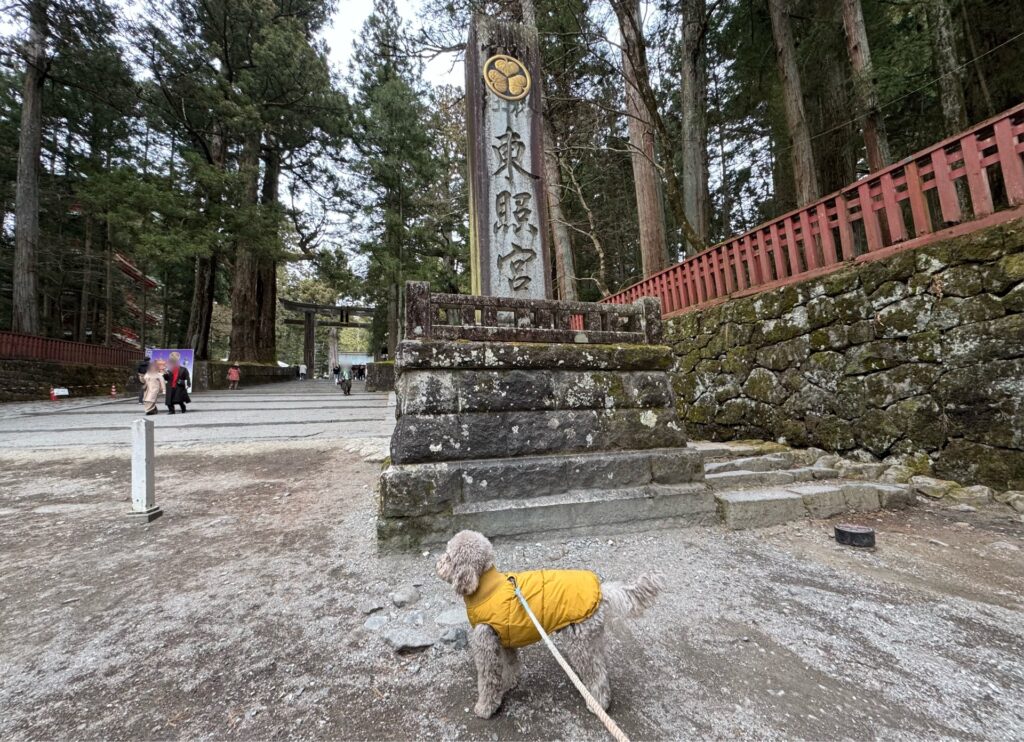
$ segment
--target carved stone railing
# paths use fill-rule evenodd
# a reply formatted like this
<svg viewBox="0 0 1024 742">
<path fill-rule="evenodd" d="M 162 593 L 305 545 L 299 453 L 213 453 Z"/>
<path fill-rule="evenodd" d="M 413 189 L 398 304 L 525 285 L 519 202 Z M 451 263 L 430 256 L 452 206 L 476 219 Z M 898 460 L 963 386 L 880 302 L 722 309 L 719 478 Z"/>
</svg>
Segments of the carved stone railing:
<svg viewBox="0 0 1024 742">
<path fill-rule="evenodd" d="M 644 297 L 631 304 L 609 304 L 520 299 L 503 297 L 432 293 L 426 282 L 407 282 L 406 287 L 406 340 L 451 340 L 552 343 L 615 343 L 658 344 L 662 342 L 661 303 L 656 298 Z"/>
</svg>

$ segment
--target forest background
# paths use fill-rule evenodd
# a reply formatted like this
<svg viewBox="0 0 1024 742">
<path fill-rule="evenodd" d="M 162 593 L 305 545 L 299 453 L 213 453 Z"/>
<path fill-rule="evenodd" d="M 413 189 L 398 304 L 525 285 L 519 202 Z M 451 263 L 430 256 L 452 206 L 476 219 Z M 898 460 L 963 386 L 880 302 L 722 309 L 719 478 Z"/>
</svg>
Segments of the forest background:
<svg viewBox="0 0 1024 742">
<path fill-rule="evenodd" d="M 302 333 L 284 322 L 277 298 L 376 306 L 369 331 L 321 330 L 320 342 L 345 349 L 394 352 L 404 280 L 428 280 L 436 291 L 467 291 L 467 196 L 461 53 L 472 12 L 485 12 L 537 26 L 544 66 L 544 112 L 554 280 L 560 298 L 596 300 L 709 245 L 820 196 L 1024 100 L 1024 0 L 402 0 L 349 0 L 158 0 L 141 4 L 94 0 L 15 0 L 1 6 L 0 87 L 0 328 L 90 343 L 194 347 L 199 358 L 299 362 Z M 127 264 L 153 280 L 134 281 Z"/>
</svg>

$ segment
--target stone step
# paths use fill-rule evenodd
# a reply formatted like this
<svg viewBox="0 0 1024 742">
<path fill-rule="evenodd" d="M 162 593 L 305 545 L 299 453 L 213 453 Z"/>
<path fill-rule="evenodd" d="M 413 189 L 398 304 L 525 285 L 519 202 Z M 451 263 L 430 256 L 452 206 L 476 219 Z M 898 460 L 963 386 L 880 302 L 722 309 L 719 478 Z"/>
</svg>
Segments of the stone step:
<svg viewBox="0 0 1024 742">
<path fill-rule="evenodd" d="M 674 448 L 552 456 L 534 456 L 392 466 L 383 472 L 380 483 L 384 496 L 384 515 L 418 515 L 440 512 L 461 504 L 490 500 L 521 500 L 562 494 L 572 490 L 615 490 L 652 484 L 671 485 L 701 481 L 705 475 L 700 453 L 682 447 Z"/>
<path fill-rule="evenodd" d="M 824 484 L 797 484 L 793 486 L 721 491 L 715 494 L 719 517 L 726 527 L 732 529 L 756 528 L 780 524 L 803 518 L 825 518 L 848 512 L 870 512 L 885 508 L 903 508 L 913 503 L 913 494 L 908 486 L 866 482 L 840 480 Z"/>
<path fill-rule="evenodd" d="M 789 452 L 793 450 L 787 446 L 768 441 L 731 441 L 721 442 L 700 440 L 702 441 L 689 441 L 687 447 L 693 450 L 700 451 L 704 456 L 706 461 L 722 461 L 745 457 L 751 457 L 782 452 Z"/>
<path fill-rule="evenodd" d="M 557 531 L 581 534 L 596 530 L 602 533 L 658 527 L 707 525 L 718 523 L 714 496 L 702 483 L 674 485 L 657 485 L 609 490 L 577 490 L 558 495 L 512 500 L 501 499 L 465 503 L 453 509 L 450 527 L 453 532 L 462 528 L 471 528 L 495 536 L 512 536 Z"/>
<path fill-rule="evenodd" d="M 813 465 L 820 455 L 816 451 L 810 451 L 794 450 L 760 455 L 730 458 L 709 461 L 705 462 L 705 471 L 709 474 L 736 471 L 754 471 L 759 472 L 779 470 Z"/>
<path fill-rule="evenodd" d="M 707 484 L 717 490 L 746 488 L 753 487 L 768 487 L 817 480 L 836 479 L 839 475 L 838 470 L 825 467 L 798 467 L 787 469 L 758 471 L 744 470 L 727 471 L 718 473 L 709 473 L 704 477 Z"/>
</svg>

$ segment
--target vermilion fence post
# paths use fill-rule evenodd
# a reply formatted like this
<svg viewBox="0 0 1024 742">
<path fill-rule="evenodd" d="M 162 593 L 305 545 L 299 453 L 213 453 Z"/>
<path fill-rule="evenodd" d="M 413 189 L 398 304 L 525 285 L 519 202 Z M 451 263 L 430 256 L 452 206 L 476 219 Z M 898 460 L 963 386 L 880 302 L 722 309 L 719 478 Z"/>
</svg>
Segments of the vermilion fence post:
<svg viewBox="0 0 1024 742">
<path fill-rule="evenodd" d="M 1024 204 L 1024 165 L 1018 152 L 1012 125 L 1008 117 L 994 123 L 994 138 L 996 142 L 1002 176 L 1010 205 L 1019 205 Z"/>
<path fill-rule="evenodd" d="M 981 163 L 978 141 L 974 133 L 964 137 L 961 141 L 961 150 L 968 184 L 971 196 L 972 209 L 975 219 L 993 213 L 994 209 L 991 192 L 986 172 Z"/>
<path fill-rule="evenodd" d="M 912 215 L 914 232 L 915 237 L 933 232 L 930 212 L 922 188 L 921 178 L 916 160 L 906 163 L 905 173 L 907 193 Z"/>
<path fill-rule="evenodd" d="M 903 214 L 898 202 L 896 187 L 892 172 L 881 175 L 880 183 L 882 198 L 891 242 L 900 242 L 905 240 L 907 236 Z"/>
<path fill-rule="evenodd" d="M 938 196 L 943 220 L 948 223 L 959 223 L 962 219 L 962 215 L 959 200 L 956 189 L 951 177 L 947 154 L 944 147 L 940 147 L 931 154 L 934 181 Z"/>
</svg>

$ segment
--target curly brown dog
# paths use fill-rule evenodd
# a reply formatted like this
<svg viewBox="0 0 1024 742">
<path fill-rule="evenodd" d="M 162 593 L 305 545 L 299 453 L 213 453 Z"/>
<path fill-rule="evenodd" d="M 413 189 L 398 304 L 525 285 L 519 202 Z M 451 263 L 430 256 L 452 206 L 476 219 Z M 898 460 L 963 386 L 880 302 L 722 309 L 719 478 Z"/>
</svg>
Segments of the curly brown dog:
<svg viewBox="0 0 1024 742">
<path fill-rule="evenodd" d="M 472 629 L 469 641 L 478 676 L 478 700 L 474 710 L 480 718 L 489 718 L 498 710 L 506 693 L 517 685 L 520 668 L 516 649 L 540 640 L 540 636 L 514 594 L 513 584 L 508 578 L 512 576 L 547 633 L 558 633 L 569 662 L 603 708 L 609 708 L 611 694 L 606 665 L 605 627 L 609 620 L 638 616 L 652 604 L 663 586 L 662 576 L 654 574 L 642 574 L 631 584 L 612 582 L 601 584 L 595 573 L 575 570 L 544 570 L 507 575 L 496 571 L 494 551 L 490 541 L 479 532 L 463 530 L 451 539 L 436 566 L 437 573 L 465 599 Z"/>
</svg>

